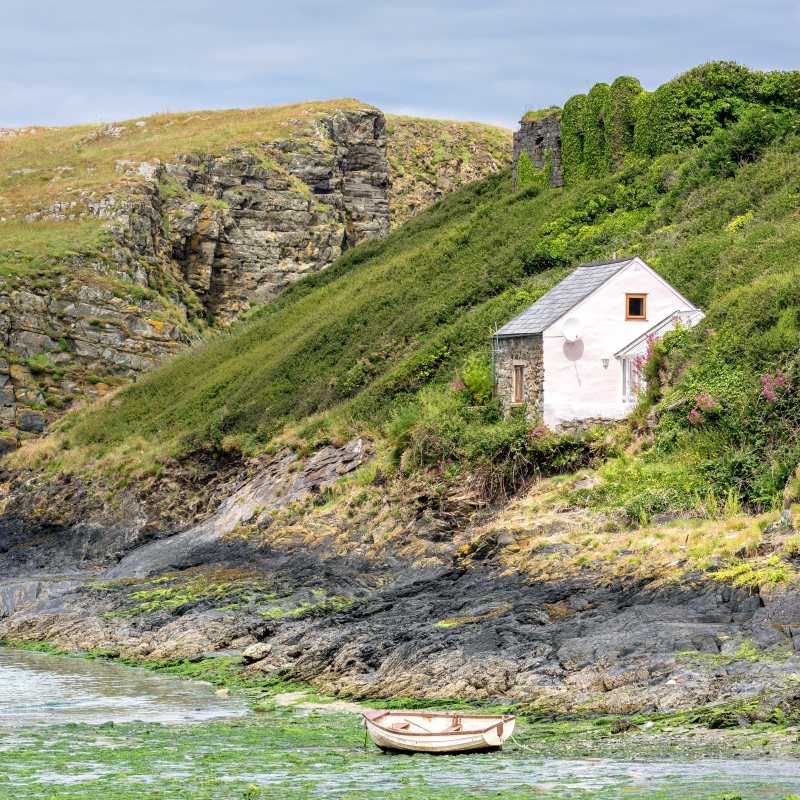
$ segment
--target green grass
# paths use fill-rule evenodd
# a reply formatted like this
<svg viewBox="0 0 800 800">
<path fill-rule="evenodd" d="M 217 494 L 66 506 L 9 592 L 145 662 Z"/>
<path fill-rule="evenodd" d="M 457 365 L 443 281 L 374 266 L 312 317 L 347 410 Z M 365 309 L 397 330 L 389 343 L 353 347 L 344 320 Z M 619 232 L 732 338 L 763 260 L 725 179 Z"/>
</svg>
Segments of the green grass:
<svg viewBox="0 0 800 800">
<path fill-rule="evenodd" d="M 127 460 L 119 454 L 133 441 L 144 458 L 164 458 L 198 449 L 262 451 L 287 430 L 308 450 L 336 436 L 368 432 L 395 435 L 396 456 L 414 446 L 444 463 L 479 462 L 516 449 L 514 436 L 491 414 L 454 406 L 449 383 L 487 353 L 491 331 L 541 295 L 579 262 L 637 252 L 709 315 L 703 327 L 673 343 L 655 400 L 660 417 L 654 449 L 642 460 L 601 489 L 609 503 L 631 507 L 642 484 L 653 498 L 631 514 L 643 522 L 663 510 L 694 507 L 696 490 L 759 509 L 775 508 L 785 482 L 800 457 L 800 425 L 794 388 L 786 394 L 786 406 L 765 407 L 758 376 L 791 367 L 800 333 L 797 253 L 800 248 L 800 138 L 794 113 L 767 111 L 750 115 L 702 140 L 697 147 L 646 161 L 630 156 L 619 172 L 559 189 L 532 186 L 513 195 L 507 171 L 455 191 L 382 241 L 368 243 L 346 254 L 325 271 L 300 281 L 246 322 L 150 374 L 109 400 L 67 419 L 60 442 L 71 449 L 64 463 L 83 464 L 95 459 Z M 710 392 L 723 410 L 705 425 L 692 427 L 686 417 L 696 394 Z M 563 469 L 575 467 L 557 451 Z"/>
<path fill-rule="evenodd" d="M 14 221 L 0 222 L 0 278 L 10 279 L 23 276 L 53 277 L 68 270 L 70 259 L 103 257 L 103 249 L 109 245 L 109 235 L 99 220 L 88 219 L 67 225 L 55 222 L 37 222 L 33 223 Z"/>
</svg>

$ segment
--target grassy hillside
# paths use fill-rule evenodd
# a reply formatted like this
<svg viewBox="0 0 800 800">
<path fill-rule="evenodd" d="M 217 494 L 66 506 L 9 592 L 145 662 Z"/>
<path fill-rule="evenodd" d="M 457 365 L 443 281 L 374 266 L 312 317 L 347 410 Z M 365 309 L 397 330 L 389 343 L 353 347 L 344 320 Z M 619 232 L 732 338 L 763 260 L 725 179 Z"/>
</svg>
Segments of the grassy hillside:
<svg viewBox="0 0 800 800">
<path fill-rule="evenodd" d="M 397 227 L 446 193 L 509 166 L 511 160 L 512 132 L 504 128 L 473 122 L 415 118 L 405 116 L 387 115 L 387 151 L 390 167 L 390 197 L 392 228 Z"/>
<path fill-rule="evenodd" d="M 254 306 L 268 302 L 296 277 L 323 269 L 346 248 L 388 231 L 390 204 L 396 219 L 405 219 L 457 185 L 505 167 L 509 164 L 511 132 L 474 123 L 396 118 L 384 129 L 381 111 L 349 99 L 256 109 L 164 114 L 101 125 L 48 128 L 0 129 L 0 396 L 0 453 L 33 436 L 76 403 L 103 395 Z M 353 172 L 371 165 L 353 182 Z"/>
<path fill-rule="evenodd" d="M 230 332 L 141 379 L 108 401 L 70 417 L 46 449 L 51 469 L 84 469 L 91 463 L 127 465 L 203 448 L 258 452 L 289 427 L 305 447 L 365 429 L 389 438 L 405 469 L 438 467 L 448 476 L 463 468 L 493 467 L 490 482 L 542 468 L 568 468 L 599 452 L 620 454 L 626 437 L 591 436 L 581 442 L 531 430 L 520 420 L 500 421 L 495 405 L 486 401 L 488 339 L 492 329 L 537 298 L 581 261 L 637 252 L 709 314 L 701 331 L 680 332 L 657 346 L 648 367 L 649 387 L 632 423 L 654 427 L 637 457 L 620 455 L 605 468 L 603 485 L 575 493 L 572 502 L 625 507 L 630 516 L 642 518 L 676 508 L 775 508 L 800 457 L 797 348 L 800 337 L 800 137 L 794 110 L 750 108 L 739 117 L 727 118 L 693 145 L 649 159 L 629 155 L 620 171 L 555 189 L 533 186 L 512 195 L 508 173 L 493 176 L 453 193 L 381 242 L 371 242 L 343 256 L 330 269 L 295 284 L 276 302 Z"/>
</svg>

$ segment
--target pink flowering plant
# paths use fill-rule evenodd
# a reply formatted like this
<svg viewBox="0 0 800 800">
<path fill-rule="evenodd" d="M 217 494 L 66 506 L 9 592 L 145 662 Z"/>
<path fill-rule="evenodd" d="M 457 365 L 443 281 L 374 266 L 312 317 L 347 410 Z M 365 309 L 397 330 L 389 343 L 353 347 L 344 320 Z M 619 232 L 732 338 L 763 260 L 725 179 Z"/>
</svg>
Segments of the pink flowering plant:
<svg viewBox="0 0 800 800">
<path fill-rule="evenodd" d="M 695 398 L 695 404 L 697 409 L 707 412 L 711 414 L 716 414 L 720 412 L 722 408 L 721 404 L 711 396 L 709 392 L 703 391 L 698 394 Z"/>
<path fill-rule="evenodd" d="M 690 423 L 694 425 L 702 425 L 706 422 L 705 418 L 698 408 L 694 408 L 688 413 L 687 417 Z"/>
<path fill-rule="evenodd" d="M 528 435 L 528 439 L 530 443 L 538 442 L 554 435 L 552 430 L 545 424 L 541 424 L 529 431 Z"/>
<path fill-rule="evenodd" d="M 764 400 L 771 404 L 776 404 L 785 393 L 789 386 L 789 379 L 782 369 L 778 369 L 776 373 L 765 373 L 760 376 L 761 388 L 761 393 Z"/>
<path fill-rule="evenodd" d="M 694 401 L 694 406 L 690 411 L 687 416 L 688 421 L 693 425 L 698 426 L 705 424 L 708 420 L 717 416 L 722 412 L 722 405 L 707 391 L 702 391 L 695 396 Z"/>
<path fill-rule="evenodd" d="M 635 357 L 632 361 L 635 372 L 639 374 L 643 374 L 646 365 L 652 361 L 654 353 L 655 344 L 660 341 L 660 337 L 654 334 L 650 334 L 646 340 L 646 349 L 644 353 Z"/>
</svg>

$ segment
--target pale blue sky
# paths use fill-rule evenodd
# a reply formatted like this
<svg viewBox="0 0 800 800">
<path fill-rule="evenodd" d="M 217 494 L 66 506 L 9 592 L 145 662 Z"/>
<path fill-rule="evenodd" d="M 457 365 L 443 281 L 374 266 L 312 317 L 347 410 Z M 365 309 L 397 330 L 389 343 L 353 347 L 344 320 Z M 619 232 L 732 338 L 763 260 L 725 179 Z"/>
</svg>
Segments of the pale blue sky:
<svg viewBox="0 0 800 800">
<path fill-rule="evenodd" d="M 690 67 L 708 60 L 733 59 L 759 69 L 800 69 L 800 0 L 548 0 L 394 0 L 280 0 L 0 0 L 0 126 L 108 121 L 165 111 L 244 107 L 347 96 L 370 102 L 389 112 L 486 121 L 513 127 L 526 108 L 560 104 L 570 95 L 622 74 L 635 75 L 649 89 Z"/>
</svg>

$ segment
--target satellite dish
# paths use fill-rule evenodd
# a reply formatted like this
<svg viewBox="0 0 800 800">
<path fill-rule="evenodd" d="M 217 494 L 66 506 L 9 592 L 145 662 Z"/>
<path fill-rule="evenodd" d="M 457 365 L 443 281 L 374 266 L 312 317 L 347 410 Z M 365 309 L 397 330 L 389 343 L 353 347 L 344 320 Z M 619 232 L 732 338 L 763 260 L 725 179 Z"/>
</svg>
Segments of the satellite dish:
<svg viewBox="0 0 800 800">
<path fill-rule="evenodd" d="M 574 342 L 581 338 L 582 332 L 582 323 L 580 319 L 576 317 L 569 317 L 563 324 L 562 330 L 564 338 L 569 342 Z"/>
</svg>

